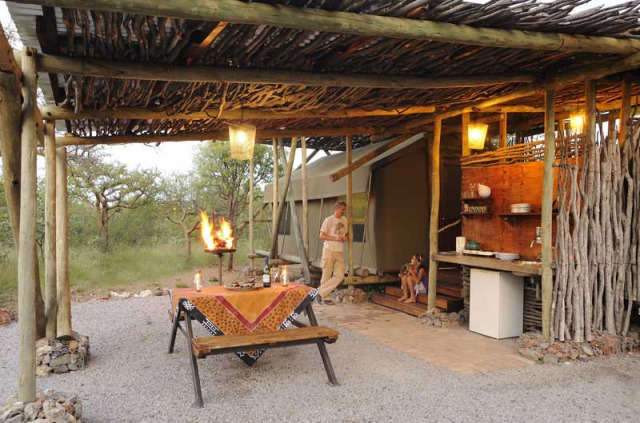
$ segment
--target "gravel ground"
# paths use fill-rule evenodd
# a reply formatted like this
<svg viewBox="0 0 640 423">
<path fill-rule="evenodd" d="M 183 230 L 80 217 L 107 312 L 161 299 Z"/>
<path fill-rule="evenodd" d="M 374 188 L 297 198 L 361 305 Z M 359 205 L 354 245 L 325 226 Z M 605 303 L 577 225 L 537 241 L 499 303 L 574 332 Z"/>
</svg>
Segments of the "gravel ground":
<svg viewBox="0 0 640 423">
<path fill-rule="evenodd" d="M 604 422 L 638 421 L 640 414 L 640 356 L 630 356 L 604 359 L 579 365 L 533 366 L 522 369 L 472 376 L 461 375 L 436 367 L 344 329 L 338 342 L 328 347 L 341 387 L 329 387 L 316 346 L 306 346 L 268 351 L 253 368 L 248 368 L 236 357 L 228 354 L 199 361 L 205 404 L 205 409 L 192 408 L 193 392 L 185 341 L 179 334 L 176 354 L 166 354 L 170 327 L 166 312 L 168 296 L 116 301 L 73 303 L 75 329 L 91 338 L 92 360 L 88 368 L 78 372 L 38 380 L 39 390 L 50 387 L 80 395 L 84 403 L 84 422 L 177 422 L 194 423 L 249 420 L 333 422 L 428 421 L 469 422 L 557 421 Z M 0 401 L 15 392 L 17 376 L 17 325 L 0 327 Z"/>
</svg>

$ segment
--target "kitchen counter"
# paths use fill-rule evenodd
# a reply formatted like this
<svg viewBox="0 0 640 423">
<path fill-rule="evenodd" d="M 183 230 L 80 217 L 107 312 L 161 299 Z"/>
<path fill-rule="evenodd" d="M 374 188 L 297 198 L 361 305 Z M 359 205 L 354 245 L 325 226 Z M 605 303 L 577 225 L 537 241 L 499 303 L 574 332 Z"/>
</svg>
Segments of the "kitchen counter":
<svg viewBox="0 0 640 423">
<path fill-rule="evenodd" d="M 531 264 L 521 264 L 517 262 L 507 261 L 500 260 L 496 258 L 457 254 L 453 252 L 450 253 L 444 252 L 443 252 L 432 255 L 433 260 L 440 262 L 452 263 L 472 267 L 511 272 L 518 274 L 537 275 L 542 275 L 542 269 L 541 265 Z"/>
</svg>

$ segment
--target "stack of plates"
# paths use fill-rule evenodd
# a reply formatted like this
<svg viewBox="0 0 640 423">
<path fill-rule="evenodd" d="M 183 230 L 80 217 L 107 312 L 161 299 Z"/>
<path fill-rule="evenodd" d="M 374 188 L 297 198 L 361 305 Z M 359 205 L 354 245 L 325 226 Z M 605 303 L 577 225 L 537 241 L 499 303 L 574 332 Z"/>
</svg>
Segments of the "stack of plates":
<svg viewBox="0 0 640 423">
<path fill-rule="evenodd" d="M 517 204 L 512 204 L 510 205 L 510 209 L 511 213 L 530 213 L 532 209 L 532 207 L 530 203 L 515 203 Z"/>
</svg>

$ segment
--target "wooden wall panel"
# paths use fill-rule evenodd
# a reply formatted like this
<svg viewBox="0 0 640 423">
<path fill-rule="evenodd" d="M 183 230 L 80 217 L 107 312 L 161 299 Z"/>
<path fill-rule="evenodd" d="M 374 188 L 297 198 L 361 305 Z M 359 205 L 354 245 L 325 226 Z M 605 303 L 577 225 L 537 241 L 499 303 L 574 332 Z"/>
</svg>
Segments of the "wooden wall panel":
<svg viewBox="0 0 640 423">
<path fill-rule="evenodd" d="M 468 191 L 470 183 L 479 183 L 489 186 L 492 190 L 492 202 L 488 203 L 490 207 L 491 215 L 464 217 L 462 234 L 469 240 L 474 240 L 480 243 L 482 250 L 491 251 L 519 253 L 523 259 L 536 259 L 541 253 L 540 244 L 530 245 L 535 236 L 536 227 L 540 225 L 540 216 L 531 216 L 511 218 L 506 220 L 497 215 L 501 213 L 509 213 L 509 205 L 515 203 L 531 203 L 533 212 L 541 212 L 543 162 L 524 163 L 480 168 L 462 169 L 462 192 Z M 554 185 L 554 199 L 556 194 Z"/>
</svg>

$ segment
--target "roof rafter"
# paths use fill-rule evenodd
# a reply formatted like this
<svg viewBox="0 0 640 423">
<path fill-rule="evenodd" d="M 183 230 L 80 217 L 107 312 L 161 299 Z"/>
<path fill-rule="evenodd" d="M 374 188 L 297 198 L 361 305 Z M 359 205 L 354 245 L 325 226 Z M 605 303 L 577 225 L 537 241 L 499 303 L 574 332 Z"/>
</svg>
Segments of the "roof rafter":
<svg viewBox="0 0 640 423">
<path fill-rule="evenodd" d="M 123 12 L 154 16 L 258 25 L 265 25 L 311 31 L 357 35 L 413 39 L 505 48 L 512 48 L 630 54 L 640 51 L 640 40 L 608 37 L 575 35 L 516 30 L 505 30 L 423 20 L 332 11 L 283 5 L 272 5 L 253 2 L 247 3 L 236 0 L 192 0 L 186 1 L 164 0 L 12 0 L 21 3 L 36 4 L 68 8 Z"/>
</svg>

